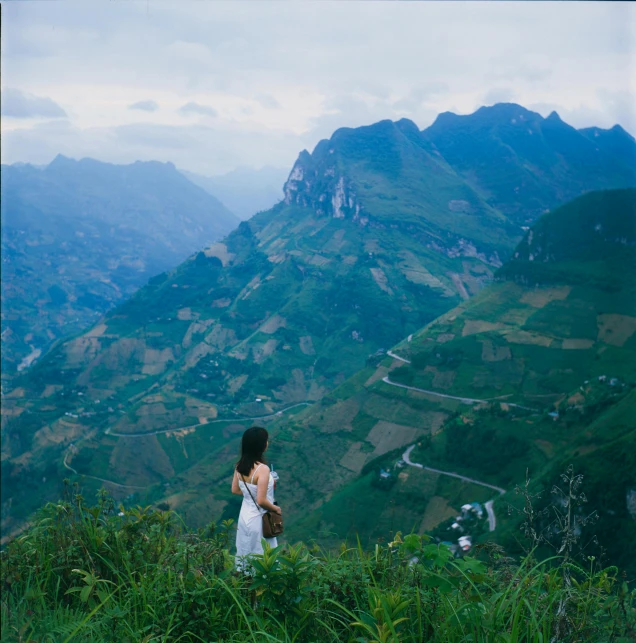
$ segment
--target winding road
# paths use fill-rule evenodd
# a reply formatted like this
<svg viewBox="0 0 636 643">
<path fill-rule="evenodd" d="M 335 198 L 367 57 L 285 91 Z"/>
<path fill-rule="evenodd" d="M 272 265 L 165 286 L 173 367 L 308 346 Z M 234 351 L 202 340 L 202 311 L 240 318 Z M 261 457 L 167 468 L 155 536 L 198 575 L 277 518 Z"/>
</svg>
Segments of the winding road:
<svg viewBox="0 0 636 643">
<path fill-rule="evenodd" d="M 310 406 L 314 402 L 302 402 L 280 410 L 275 413 L 267 415 L 254 417 L 240 417 L 215 420 L 194 425 L 190 425 L 182 427 L 160 430 L 152 432 L 134 433 L 118 433 L 111 431 L 110 426 L 106 429 L 105 434 L 117 437 L 128 438 L 139 438 L 174 432 L 191 429 L 195 429 L 212 425 L 217 423 L 232 422 L 237 423 L 275 418 L 292 409 L 301 406 Z"/>
<path fill-rule="evenodd" d="M 68 464 L 67 459 L 70 453 L 71 452 L 67 452 L 64 457 L 63 463 L 65 468 L 77 475 L 95 480 L 115 486 L 122 488 L 129 489 L 144 489 L 148 487 L 143 487 L 134 485 L 130 485 L 118 483 L 113 481 L 93 476 L 86 474 L 81 474 L 76 470 Z"/>
<path fill-rule="evenodd" d="M 423 389 L 392 382 L 387 374 L 382 380 L 384 383 L 401 388 L 442 398 L 457 400 L 465 404 L 469 404 L 484 403 L 501 400 L 501 398 L 496 398 L 478 399 L 449 395 L 430 390 Z M 398 360 L 407 364 L 411 364 L 411 361 L 399 356 L 390 350 L 387 351 L 387 355 L 394 359 Z M 508 406 L 522 409 L 530 411 L 537 411 L 537 409 L 514 403 L 506 402 Z"/>
<path fill-rule="evenodd" d="M 403 362 L 409 364 L 411 363 L 411 361 L 401 357 L 394 353 L 390 350 L 387 350 L 387 355 L 393 358 Z"/>
<path fill-rule="evenodd" d="M 435 473 L 456 478 L 468 483 L 474 484 L 495 490 L 500 494 L 505 494 L 506 490 L 502 488 L 458 474 L 453 472 L 449 472 L 425 466 L 420 463 L 411 462 L 410 455 L 415 446 L 415 443 L 407 448 L 403 454 L 402 458 L 407 465 Z M 491 499 L 484 504 L 488 515 L 489 525 L 489 531 L 494 531 L 496 527 L 496 519 L 493 507 L 495 501 Z"/>
<path fill-rule="evenodd" d="M 311 406 L 313 402 L 301 402 L 267 415 L 252 417 L 242 417 L 221 419 L 177 428 L 165 429 L 152 432 L 132 433 L 120 433 L 112 431 L 110 426 L 103 434 L 121 438 L 141 438 L 185 430 L 211 426 L 212 424 L 263 420 L 275 418 L 295 408 L 302 406 Z M 504 495 L 505 489 L 452 472 L 448 472 L 425 466 L 419 463 L 415 463 L 410 460 L 410 454 L 416 445 L 410 445 L 403 454 L 403 459 L 407 465 L 439 474 L 457 478 L 463 481 L 492 489 Z M 386 376 L 381 380 L 389 385 L 442 398 L 457 400 L 466 404 L 482 403 L 496 400 L 498 398 L 482 399 L 475 399 L 450 395 L 393 382 Z M 69 465 L 67 460 L 71 452 L 67 450 L 63 460 L 64 467 L 75 474 L 121 488 L 142 490 L 148 487 L 124 484 L 86 474 L 82 474 Z M 489 522 L 489 530 L 494 531 L 496 527 L 496 519 L 493 508 L 494 500 L 489 500 L 485 504 Z M 407 364 L 412 362 L 388 349 L 387 356 Z M 510 406 L 532 411 L 536 409 L 512 403 L 506 403 Z"/>
<path fill-rule="evenodd" d="M 302 402 L 288 407 L 269 415 L 254 417 L 249 417 L 214 420 L 210 422 L 173 429 L 169 429 L 148 433 L 124 434 L 111 432 L 110 427 L 103 434 L 117 437 L 132 438 L 138 438 L 178 431 L 186 429 L 194 429 L 209 426 L 216 423 L 229 422 L 241 422 L 261 420 L 277 417 L 291 410 L 300 406 L 312 405 L 314 402 Z M 67 460 L 72 451 L 68 450 L 64 455 L 63 464 L 65 468 L 77 475 L 81 476 L 122 488 L 129 489 L 136 489 L 143 490 L 153 485 L 139 486 L 119 483 L 114 481 L 86 474 L 80 473 L 68 464 Z"/>
</svg>

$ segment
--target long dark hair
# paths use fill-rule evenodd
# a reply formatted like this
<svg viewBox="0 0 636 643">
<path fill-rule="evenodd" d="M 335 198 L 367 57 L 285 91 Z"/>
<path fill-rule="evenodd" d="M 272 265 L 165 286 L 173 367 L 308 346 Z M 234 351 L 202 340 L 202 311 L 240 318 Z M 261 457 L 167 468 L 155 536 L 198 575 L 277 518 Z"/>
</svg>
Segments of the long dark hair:
<svg viewBox="0 0 636 643">
<path fill-rule="evenodd" d="M 241 450 L 241 456 L 236 466 L 236 470 L 244 476 L 248 476 L 256 462 L 262 463 L 264 460 L 263 455 L 268 443 L 268 433 L 266 429 L 254 426 L 245 431 L 242 437 Z"/>
</svg>

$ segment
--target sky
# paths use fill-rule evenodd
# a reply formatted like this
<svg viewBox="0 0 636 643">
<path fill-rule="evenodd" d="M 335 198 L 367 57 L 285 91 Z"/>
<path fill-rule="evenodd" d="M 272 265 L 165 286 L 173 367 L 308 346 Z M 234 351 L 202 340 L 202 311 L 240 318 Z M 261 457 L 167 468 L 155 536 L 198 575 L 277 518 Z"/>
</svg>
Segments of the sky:
<svg viewBox="0 0 636 643">
<path fill-rule="evenodd" d="M 145 160 L 171 161 L 180 168 L 206 175 L 224 174 L 238 167 L 291 167 L 301 149 L 309 150 L 340 127 L 355 127 L 386 119 L 410 118 L 423 130 L 443 111 L 468 114 L 483 105 L 513 101 L 546 116 L 553 110 L 574 127 L 610 127 L 617 123 L 636 135 L 636 5 L 630 2 L 507 2 L 229 1 L 142 0 L 138 2 L 84 0 L 80 3 L 18 0 L 2 2 L 2 162 L 48 163 L 59 153 L 75 158 L 90 157 L 119 164 Z"/>
</svg>

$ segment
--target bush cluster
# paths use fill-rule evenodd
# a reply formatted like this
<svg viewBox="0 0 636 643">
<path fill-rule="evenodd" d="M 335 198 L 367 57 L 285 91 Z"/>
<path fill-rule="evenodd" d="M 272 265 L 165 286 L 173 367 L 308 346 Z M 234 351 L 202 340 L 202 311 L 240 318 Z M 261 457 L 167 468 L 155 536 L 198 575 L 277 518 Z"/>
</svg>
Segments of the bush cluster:
<svg viewBox="0 0 636 643">
<path fill-rule="evenodd" d="M 610 641 L 626 643 L 636 635 L 636 594 L 617 578 L 616 568 L 598 569 L 591 560 L 588 568 L 558 559 L 538 562 L 531 555 L 518 562 L 509 558 L 495 545 L 484 546 L 474 558 L 455 559 L 448 549 L 416 534 L 396 535 L 392 542 L 368 551 L 343 544 L 339 551 L 327 552 L 300 544 L 266 548 L 264 554 L 253 558 L 250 573 L 237 573 L 229 548 L 233 530 L 232 520 L 191 532 L 173 512 L 144 508 L 122 509 L 104 492 L 95 507 L 87 507 L 76 488 L 69 487 L 65 500 L 44 506 L 30 528 L 7 546 L 1 557 L 2 603 L 1 641 L 36 642 L 236 642 L 278 641 L 303 643 L 344 642 L 392 643 L 439 642 L 487 642 Z"/>
</svg>

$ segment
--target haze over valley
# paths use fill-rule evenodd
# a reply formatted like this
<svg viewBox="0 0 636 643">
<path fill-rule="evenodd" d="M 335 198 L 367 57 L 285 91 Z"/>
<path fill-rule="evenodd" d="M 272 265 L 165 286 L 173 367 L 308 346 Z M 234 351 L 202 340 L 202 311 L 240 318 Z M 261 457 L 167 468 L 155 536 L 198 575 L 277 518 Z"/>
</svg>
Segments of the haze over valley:
<svg viewBox="0 0 636 643">
<path fill-rule="evenodd" d="M 605 277 L 616 252 L 593 256 L 586 237 L 594 231 L 623 248 L 627 265 L 632 259 L 633 192 L 607 191 L 636 186 L 636 142 L 622 128 L 576 130 L 552 113 L 547 119 L 516 104 L 497 104 L 464 117 L 444 113 L 423 132 L 410 120 L 382 121 L 364 128 L 338 130 L 311 152 L 303 151 L 289 173 L 280 204 L 245 221 L 221 241 L 203 246 L 180 265 L 159 274 L 86 331 L 56 344 L 45 356 L 13 378 L 3 404 L 5 528 L 16 528 L 47 496 L 54 500 L 62 478 L 73 472 L 89 487 L 108 483 L 117 497 L 137 494 L 185 511 L 193 523 L 204 522 L 212 510 L 230 516 L 224 487 L 210 489 L 210 479 L 224 480 L 243 422 L 290 413 L 298 419 L 275 421 L 281 459 L 290 471 L 299 457 L 311 459 L 316 438 L 332 454 L 320 477 L 329 481 L 324 494 L 343 493 L 369 464 L 428 435 L 451 435 L 457 414 L 472 427 L 472 415 L 462 415 L 463 404 L 502 408 L 506 427 L 519 413 L 541 418 L 556 409 L 586 380 L 604 374 L 619 381 L 621 395 L 631 379 L 627 346 L 634 330 L 629 283 L 619 287 L 618 277 Z M 511 486 L 534 456 L 523 446 L 529 426 L 513 438 L 521 460 L 494 476 L 466 461 L 465 470 L 495 486 Z M 562 252 L 581 267 L 550 276 L 510 278 L 521 252 L 541 264 L 556 261 Z M 223 206 L 166 165 L 149 166 L 147 172 L 161 171 L 189 191 L 218 208 L 208 220 L 228 225 L 232 217 Z M 568 311 L 595 311 L 601 298 L 605 303 L 580 333 L 568 328 Z M 547 473 L 571 442 L 566 439 L 562 447 L 544 446 L 536 466 Z M 572 294 L 576 279 L 597 264 L 601 271 L 590 292 Z M 541 224 L 562 218 L 557 237 L 538 242 Z M 472 493 L 469 488 L 430 492 L 447 504 Z M 468 377 L 455 369 L 472 363 L 473 346 L 480 346 L 482 367 Z M 31 169 L 39 177 L 62 163 L 77 171 L 95 162 L 59 159 L 45 170 Z M 372 399 L 390 396 L 395 406 L 358 401 L 369 385 Z M 433 398 L 407 412 L 408 397 L 420 391 Z M 428 348 L 421 328 L 443 328 Z M 345 537 L 352 526 L 330 524 L 329 532 Z M 322 515 L 298 512 L 299 528 Z M 546 352 L 539 367 L 530 365 L 540 346 Z M 595 357 L 594 371 L 586 371 L 581 360 Z M 502 278 L 529 291 L 501 287 Z M 446 448 L 452 471 L 459 464 Z M 356 525 L 362 537 L 376 533 Z M 424 371 L 411 376 L 411 362 Z M 299 434 L 292 426 L 312 427 Z"/>
<path fill-rule="evenodd" d="M 1 606 L 21 640 L 63 633 L 71 640 L 137 640 L 144 632 L 174 640 L 252 640 L 263 631 L 274 640 L 354 640 L 399 642 L 463 640 L 469 628 L 479 640 L 630 640 L 636 568 L 631 548 L 636 532 L 636 132 L 627 58 L 636 23 L 623 5 L 534 3 L 457 4 L 453 15 L 443 3 L 291 3 L 283 20 L 275 3 L 220 4 L 125 6 L 117 19 L 109 7 L 4 5 L 7 86 L 3 86 L 1 458 L 2 581 L 11 595 Z M 278 474 L 276 496 L 285 513 L 281 547 L 259 557 L 251 577 L 235 571 L 232 545 L 242 500 L 230 491 L 242 435 L 253 424 L 269 430 L 268 461 Z M 488 628 L 522 574 L 539 598 Z M 155 600 L 135 594 L 158 573 Z M 526 609 L 552 621 L 542 629 L 520 613 Z M 527 637 L 515 631 L 517 617 L 528 624 Z M 186 608 L 143 620 L 181 602 Z M 591 596 L 603 606 L 580 607 Z"/>
</svg>

